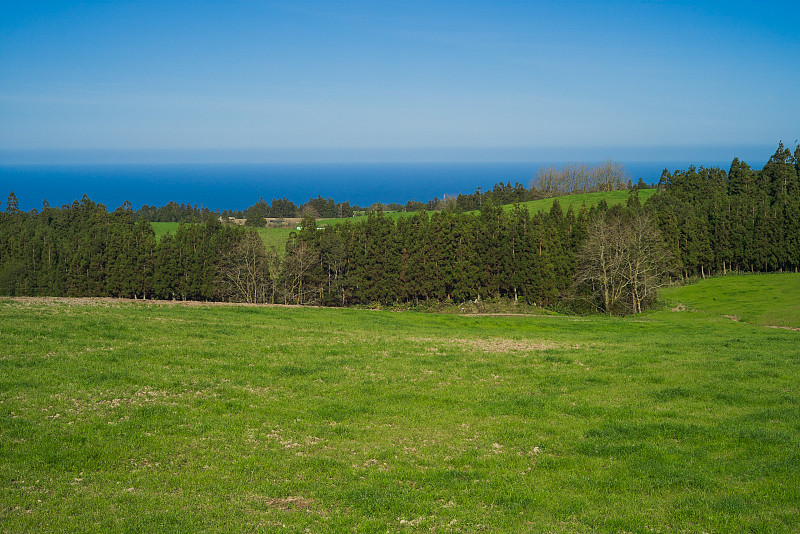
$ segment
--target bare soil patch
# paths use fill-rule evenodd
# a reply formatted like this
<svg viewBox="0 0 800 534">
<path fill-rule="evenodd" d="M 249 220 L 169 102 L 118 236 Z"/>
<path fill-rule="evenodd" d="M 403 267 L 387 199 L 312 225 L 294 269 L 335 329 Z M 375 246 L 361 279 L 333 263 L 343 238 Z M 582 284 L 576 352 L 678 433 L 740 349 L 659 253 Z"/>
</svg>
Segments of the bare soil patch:
<svg viewBox="0 0 800 534">
<path fill-rule="evenodd" d="M 290 496 L 279 498 L 272 498 L 254 495 L 249 497 L 252 502 L 259 502 L 265 504 L 271 508 L 291 512 L 314 512 L 313 509 L 317 501 L 299 496 Z M 316 511 L 316 513 L 323 516 L 327 515 L 322 511 Z"/>
<path fill-rule="evenodd" d="M 150 299 L 136 299 L 105 297 L 0 297 L 0 300 L 12 301 L 26 306 L 37 305 L 45 306 L 52 305 L 94 306 L 105 307 L 119 307 L 123 305 L 137 304 L 155 306 L 168 306 L 172 305 L 193 307 L 226 306 L 263 307 L 283 307 L 290 308 L 313 307 L 309 306 L 259 303 L 235 303 L 231 302 L 164 300 Z"/>
<path fill-rule="evenodd" d="M 560 347 L 556 343 L 544 340 L 539 341 L 504 339 L 506 338 L 480 339 L 460 339 L 456 338 L 452 339 L 413 338 L 409 341 L 428 343 L 444 343 L 466 347 L 490 353 L 497 353 L 539 351 Z M 430 346 L 425 349 L 431 351 L 435 351 L 439 349 L 434 346 Z"/>
<path fill-rule="evenodd" d="M 764 325 L 768 328 L 772 328 L 789 330 L 791 331 L 800 332 L 800 328 L 784 326 L 776 325 Z"/>
</svg>

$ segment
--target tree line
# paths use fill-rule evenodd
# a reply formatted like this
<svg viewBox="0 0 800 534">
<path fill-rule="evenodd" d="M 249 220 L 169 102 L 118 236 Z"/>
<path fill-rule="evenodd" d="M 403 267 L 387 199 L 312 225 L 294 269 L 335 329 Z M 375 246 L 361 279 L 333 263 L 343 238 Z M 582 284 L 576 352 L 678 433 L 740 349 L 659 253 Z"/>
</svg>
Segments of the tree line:
<svg viewBox="0 0 800 534">
<path fill-rule="evenodd" d="M 658 185 L 659 193 L 651 198 L 648 206 L 670 249 L 677 258 L 681 276 L 688 277 L 735 271 L 760 272 L 797 270 L 800 265 L 800 145 L 793 152 L 781 144 L 761 170 L 755 170 L 737 158 L 733 160 L 728 173 L 718 168 L 695 168 L 671 173 L 665 170 Z"/>
<path fill-rule="evenodd" d="M 207 216 L 203 223 L 181 224 L 175 233 L 156 240 L 147 217 L 125 205 L 112 212 L 86 198 L 61 208 L 43 207 L 42 211 L 21 212 L 12 193 L 0 218 L 0 295 L 89 296 L 314 304 L 337 306 L 504 299 L 544 306 L 616 313 L 637 313 L 655 301 L 658 288 L 676 279 L 735 271 L 798 270 L 800 260 L 800 146 L 793 153 L 781 145 L 760 171 L 734 158 L 729 172 L 714 167 L 662 173 L 658 192 L 643 206 L 633 186 L 627 204 L 563 210 L 557 200 L 550 211 L 534 214 L 519 205 L 503 208 L 480 191 L 479 211 L 465 211 L 452 201 L 440 211 L 422 211 L 396 221 L 377 208 L 364 219 L 317 229 L 314 211 L 307 210 L 299 231 L 291 233 L 284 255 L 266 247 L 253 229 L 221 223 L 218 217 Z M 499 184 L 491 193 L 514 196 L 526 188 Z M 319 198 L 321 209 L 330 209 L 332 201 Z"/>
<path fill-rule="evenodd" d="M 498 182 L 490 189 L 477 188 L 472 194 L 461 194 L 441 199 L 437 197 L 426 202 L 410 200 L 405 204 L 393 203 L 377 203 L 364 207 L 319 196 L 299 205 L 286 198 L 275 198 L 269 203 L 262 197 L 254 204 L 243 210 L 218 210 L 213 212 L 206 207 L 172 201 L 163 206 L 150 206 L 146 204 L 137 210 L 133 210 L 135 217 L 143 217 L 152 222 L 175 222 L 192 223 L 203 222 L 211 217 L 241 219 L 246 220 L 248 226 L 264 226 L 266 218 L 293 218 L 312 215 L 318 218 L 342 218 L 351 217 L 356 213 L 378 211 L 440 211 L 446 209 L 458 211 L 470 211 L 479 210 L 483 204 L 491 202 L 497 205 L 517 203 L 568 194 L 630 189 L 632 184 L 624 165 L 609 160 L 596 165 L 581 163 L 567 164 L 560 167 L 550 166 L 539 169 L 528 188 L 517 182 Z M 651 187 L 640 178 L 637 187 L 642 188 Z M 128 202 L 121 207 L 132 209 Z"/>
<path fill-rule="evenodd" d="M 0 217 L 0 295 L 91 296 L 337 305 L 412 303 L 431 300 L 460 302 L 470 300 L 507 298 L 544 306 L 560 306 L 573 290 L 575 271 L 588 230 L 598 218 L 620 219 L 643 209 L 634 201 L 628 206 L 563 212 L 557 200 L 550 211 L 533 215 L 518 206 L 510 210 L 488 203 L 477 213 L 423 212 L 395 221 L 378 210 L 363 220 L 317 229 L 314 217 L 305 217 L 300 231 L 292 233 L 283 256 L 265 246 L 254 230 L 209 218 L 203 223 L 183 224 L 157 241 L 149 221 L 122 207 L 112 212 L 85 197 L 69 206 L 27 213 L 16 210 L 13 196 Z"/>
</svg>

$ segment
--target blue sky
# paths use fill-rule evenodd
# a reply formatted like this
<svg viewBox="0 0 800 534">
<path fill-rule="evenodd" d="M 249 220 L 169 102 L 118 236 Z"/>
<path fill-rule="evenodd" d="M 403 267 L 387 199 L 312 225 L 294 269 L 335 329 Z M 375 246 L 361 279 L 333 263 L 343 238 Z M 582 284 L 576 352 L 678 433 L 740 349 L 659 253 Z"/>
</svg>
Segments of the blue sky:
<svg viewBox="0 0 800 534">
<path fill-rule="evenodd" d="M 31 2 L 3 2 L 0 8 L 0 161 L 51 161 L 58 158 L 92 161 L 425 160 L 662 159 L 710 151 L 713 159 L 771 153 L 779 140 L 791 146 L 800 135 L 800 32 L 798 3 L 676 2 L 232 2 L 175 1 Z"/>
</svg>

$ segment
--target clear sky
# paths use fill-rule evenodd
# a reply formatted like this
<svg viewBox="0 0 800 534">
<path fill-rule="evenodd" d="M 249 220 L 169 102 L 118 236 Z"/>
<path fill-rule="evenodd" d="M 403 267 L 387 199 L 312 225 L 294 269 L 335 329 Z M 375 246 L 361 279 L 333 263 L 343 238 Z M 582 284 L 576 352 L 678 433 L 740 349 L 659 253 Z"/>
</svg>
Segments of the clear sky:
<svg viewBox="0 0 800 534">
<path fill-rule="evenodd" d="M 570 158 L 669 159 L 670 151 L 715 149 L 724 160 L 729 146 L 773 151 L 779 140 L 792 147 L 800 134 L 800 2 L 615 2 L 563 1 L 357 2 L 161 1 L 45 2 L 31 0 L 0 3 L 0 160 L 51 160 L 54 154 L 80 154 L 89 159 L 266 160 L 558 159 L 568 154 Z"/>
</svg>

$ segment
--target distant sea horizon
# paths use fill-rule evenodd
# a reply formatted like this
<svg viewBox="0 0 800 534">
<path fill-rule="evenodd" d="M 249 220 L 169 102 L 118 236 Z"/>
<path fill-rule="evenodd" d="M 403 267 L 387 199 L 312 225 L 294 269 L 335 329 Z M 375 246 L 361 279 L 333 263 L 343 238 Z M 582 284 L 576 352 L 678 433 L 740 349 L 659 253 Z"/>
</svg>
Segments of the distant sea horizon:
<svg viewBox="0 0 800 534">
<path fill-rule="evenodd" d="M 142 205 L 161 206 L 171 201 L 207 207 L 211 210 L 243 210 L 262 198 L 269 204 L 273 198 L 287 198 L 299 205 L 319 196 L 364 207 L 376 202 L 404 204 L 411 199 L 426 202 L 433 199 L 472 193 L 478 189 L 489 190 L 498 182 L 520 183 L 528 188 L 540 167 L 566 163 L 557 161 L 532 161 L 528 162 L 442 163 L 339 163 L 191 164 L 0 164 L 0 200 L 4 209 L 7 195 L 13 190 L 22 210 L 41 209 L 44 199 L 53 207 L 69 204 L 86 194 L 94 202 L 104 204 L 110 212 L 128 201 L 138 210 Z M 657 183 L 663 170 L 685 170 L 691 165 L 728 169 L 731 161 L 623 161 L 633 183 L 640 179 L 649 184 Z"/>
</svg>

